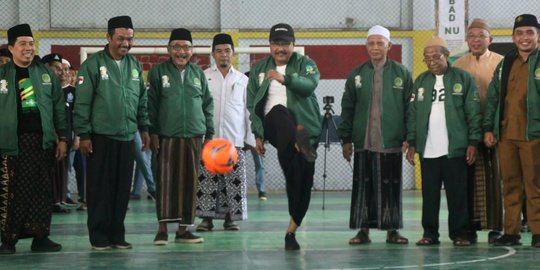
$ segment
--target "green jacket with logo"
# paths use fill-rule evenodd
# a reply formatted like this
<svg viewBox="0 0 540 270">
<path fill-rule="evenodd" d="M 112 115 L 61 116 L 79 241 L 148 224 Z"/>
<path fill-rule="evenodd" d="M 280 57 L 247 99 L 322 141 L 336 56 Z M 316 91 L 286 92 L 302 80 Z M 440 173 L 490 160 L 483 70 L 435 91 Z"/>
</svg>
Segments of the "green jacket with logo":
<svg viewBox="0 0 540 270">
<path fill-rule="evenodd" d="M 503 123 L 504 109 L 504 105 L 507 91 L 507 86 L 510 72 L 514 59 L 518 56 L 516 50 L 505 56 L 498 66 L 495 71 L 487 92 L 486 110 L 483 124 L 484 130 L 494 132 L 497 138 L 500 139 L 501 126 L 506 123 Z M 527 118 L 526 139 L 529 141 L 540 138 L 540 52 L 537 50 L 529 55 L 528 62 L 529 72 L 527 86 Z"/>
<path fill-rule="evenodd" d="M 108 51 L 108 44 L 104 49 L 90 56 L 81 66 L 78 74 L 77 97 L 74 107 L 74 128 L 76 133 L 82 140 L 90 138 L 90 134 L 100 134 L 116 140 L 125 141 L 133 140 L 135 132 L 139 129 L 146 131 L 149 125 L 147 110 L 147 96 L 142 71 L 140 64 L 133 55 L 127 54 L 121 59 L 120 67 Z"/>
<path fill-rule="evenodd" d="M 203 72 L 199 66 L 190 62 L 184 67 L 184 79 L 177 68 L 170 59 L 162 63 L 153 66 L 149 73 L 148 78 L 150 84 L 149 95 L 149 113 L 151 125 L 150 133 L 168 137 L 183 138 L 200 137 L 211 138 L 214 133 L 213 110 L 213 100 L 212 95 L 208 87 L 208 82 Z"/>
<path fill-rule="evenodd" d="M 38 107 L 41 120 L 43 135 L 42 147 L 45 149 L 53 147 L 56 141 L 56 136 L 68 138 L 68 130 L 63 93 L 60 82 L 54 71 L 40 62 L 39 58 L 36 56 L 28 68 L 29 75 L 32 82 Z M 17 100 L 19 97 L 17 86 L 15 65 L 12 61 L 0 66 L 0 155 L 18 155 L 19 148 L 18 135 L 18 105 Z"/>
<path fill-rule="evenodd" d="M 381 120 L 382 145 L 384 149 L 395 148 L 400 148 L 406 137 L 406 115 L 408 100 L 412 92 L 412 79 L 409 71 L 402 65 L 392 60 L 387 60 L 383 67 L 382 74 L 382 104 L 380 104 L 382 113 Z M 338 134 L 344 143 L 354 142 L 355 148 L 361 149 L 364 147 L 366 131 L 369 119 L 371 102 L 373 91 L 373 80 L 375 73 L 374 66 L 370 60 L 354 69 L 347 79 L 341 105 L 342 109 L 341 117 L 342 121 L 338 129 Z"/>
<path fill-rule="evenodd" d="M 293 52 L 286 67 L 284 84 L 287 90 L 287 108 L 294 112 L 298 124 L 304 125 L 310 136 L 310 143 L 314 144 L 318 142 L 321 131 L 322 119 L 321 114 L 315 93 L 314 93 L 319 81 L 320 74 L 314 61 L 307 57 Z M 256 137 L 264 138 L 263 120 L 264 118 L 264 109 L 270 84 L 270 81 L 266 79 L 266 73 L 270 70 L 276 70 L 276 66 L 272 57 L 268 57 L 261 60 L 253 66 L 250 72 L 249 80 L 247 89 L 248 93 L 247 100 L 248 102 L 247 107 L 250 112 L 250 116 L 252 131 Z"/>
<path fill-rule="evenodd" d="M 449 144 L 448 148 L 448 158 L 460 157 L 466 155 L 466 150 L 469 145 L 476 147 L 478 143 L 482 138 L 481 122 L 482 120 L 479 95 L 475 81 L 471 75 L 462 69 L 451 67 L 448 63 L 448 69 L 444 75 L 443 79 L 445 92 L 444 96 L 444 105 Z M 429 126 L 429 121 L 432 105 L 432 100 L 436 77 L 429 70 L 418 76 L 414 84 L 407 115 L 407 140 L 410 146 L 416 147 L 416 151 L 422 156 L 425 149 Z"/>
</svg>

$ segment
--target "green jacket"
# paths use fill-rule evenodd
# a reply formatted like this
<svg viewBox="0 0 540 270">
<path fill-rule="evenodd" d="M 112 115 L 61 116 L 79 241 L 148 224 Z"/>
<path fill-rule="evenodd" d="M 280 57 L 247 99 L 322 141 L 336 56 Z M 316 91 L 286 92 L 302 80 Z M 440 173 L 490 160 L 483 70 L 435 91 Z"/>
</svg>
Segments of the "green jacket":
<svg viewBox="0 0 540 270">
<path fill-rule="evenodd" d="M 384 149 L 397 148 L 401 147 L 406 138 L 406 114 L 408 103 L 408 99 L 412 92 L 412 79 L 409 71 L 402 65 L 392 60 L 387 60 L 383 67 L 382 74 L 382 104 L 380 104 L 382 113 L 381 120 L 382 145 Z M 370 111 L 373 89 L 373 80 L 375 71 L 372 62 L 368 61 L 354 69 L 347 79 L 341 105 L 342 109 L 341 117 L 342 121 L 337 131 L 340 138 L 346 143 L 354 142 L 355 148 L 363 149 Z"/>
<path fill-rule="evenodd" d="M 516 50 L 505 56 L 498 66 L 495 71 L 487 92 L 486 110 L 483 125 L 484 131 L 490 131 L 495 133 L 497 139 L 500 139 L 500 134 L 501 126 L 504 114 L 504 106 L 507 90 L 508 78 L 514 59 L 518 56 Z M 540 138 L 540 52 L 537 50 L 529 56 L 528 61 L 529 73 L 528 77 L 527 98 L 527 116 L 526 139 L 529 141 Z"/>
<path fill-rule="evenodd" d="M 449 143 L 448 156 L 450 158 L 465 156 L 467 147 L 470 145 L 476 147 L 478 143 L 482 138 L 481 125 L 482 120 L 479 95 L 476 84 L 472 76 L 464 70 L 452 67 L 448 63 L 448 69 L 443 77 L 445 91 L 444 100 L 444 104 Z M 409 106 L 407 116 L 407 140 L 410 146 L 416 147 L 416 151 L 422 156 L 424 151 L 428 133 L 429 121 L 432 105 L 432 92 L 434 88 L 436 77 L 429 70 L 420 75 L 415 81 L 413 88 L 413 94 L 410 99 L 411 104 Z"/>
<path fill-rule="evenodd" d="M 310 142 L 313 144 L 318 143 L 321 131 L 322 119 L 316 96 L 314 92 L 319 82 L 320 74 L 314 61 L 307 57 L 294 52 L 287 64 L 284 84 L 287 89 L 287 108 L 294 112 L 298 124 L 304 125 L 310 136 Z M 270 81 L 265 78 L 268 70 L 275 70 L 276 66 L 272 57 L 266 57 L 255 64 L 250 71 L 248 86 L 247 107 L 250 112 L 250 116 L 252 131 L 256 137 L 264 138 L 263 120 L 264 118 L 264 107 L 266 102 Z"/>
<path fill-rule="evenodd" d="M 54 71 L 40 62 L 38 57 L 35 57 L 28 69 L 31 82 L 32 81 L 40 115 L 43 134 L 43 138 L 42 145 L 43 149 L 53 147 L 56 141 L 56 136 L 68 138 L 68 130 L 63 93 L 60 82 Z M 0 66 L 0 155 L 18 155 L 18 115 L 17 113 L 18 109 L 17 100 L 19 96 L 16 79 L 16 71 L 14 63 L 12 62 Z"/>
<path fill-rule="evenodd" d="M 151 125 L 150 133 L 170 137 L 181 138 L 200 137 L 211 138 L 214 133 L 213 110 L 213 100 L 212 95 L 208 87 L 208 83 L 203 71 L 197 65 L 190 62 L 185 67 L 183 80 L 177 67 L 169 60 L 154 66 L 149 72 L 148 79 L 150 84 L 149 95 L 149 113 Z"/>
<path fill-rule="evenodd" d="M 146 131 L 149 125 L 147 110 L 147 98 L 141 66 L 135 57 L 129 54 L 123 57 L 120 63 L 120 68 L 108 51 L 108 44 L 104 49 L 90 56 L 81 66 L 78 74 L 77 97 L 74 107 L 74 126 L 75 132 L 82 140 L 90 138 L 90 134 L 96 134 L 105 135 L 115 140 L 126 141 L 133 140 L 135 132 L 139 129 Z"/>
</svg>

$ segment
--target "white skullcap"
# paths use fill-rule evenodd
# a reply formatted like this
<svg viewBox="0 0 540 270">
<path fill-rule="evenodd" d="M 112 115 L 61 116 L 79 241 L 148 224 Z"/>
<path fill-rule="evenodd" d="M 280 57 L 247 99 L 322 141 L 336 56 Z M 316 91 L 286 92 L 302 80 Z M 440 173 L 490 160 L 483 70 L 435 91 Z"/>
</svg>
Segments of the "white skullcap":
<svg viewBox="0 0 540 270">
<path fill-rule="evenodd" d="M 62 64 L 66 64 L 70 67 L 68 68 L 71 68 L 71 65 L 69 61 L 63 58 L 62 60 Z"/>
<path fill-rule="evenodd" d="M 377 24 L 369 29 L 367 37 L 374 35 L 380 35 L 384 37 L 389 41 L 390 41 L 390 31 L 386 28 Z"/>
</svg>

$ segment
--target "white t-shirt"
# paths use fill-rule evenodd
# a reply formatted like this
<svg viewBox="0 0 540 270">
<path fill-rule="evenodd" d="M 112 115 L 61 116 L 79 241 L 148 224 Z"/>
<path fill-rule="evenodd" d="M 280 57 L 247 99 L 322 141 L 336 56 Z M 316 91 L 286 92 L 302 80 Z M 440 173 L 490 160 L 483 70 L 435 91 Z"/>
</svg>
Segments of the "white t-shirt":
<svg viewBox="0 0 540 270">
<path fill-rule="evenodd" d="M 267 101 L 264 110 L 265 117 L 271 109 L 275 106 L 279 104 L 283 105 L 283 106 L 287 107 L 287 97 L 286 92 L 287 90 L 285 86 L 276 80 L 272 80 L 270 84 L 267 96 Z M 277 66 L 275 70 L 281 74 L 285 75 L 286 65 L 281 66 Z"/>
<path fill-rule="evenodd" d="M 432 106 L 429 120 L 428 133 L 424 153 L 424 158 L 437 158 L 443 156 L 448 155 L 448 148 L 449 144 L 445 113 L 444 101 L 445 97 L 445 92 L 443 80 L 443 75 L 436 75 L 436 80 L 432 94 Z"/>
</svg>

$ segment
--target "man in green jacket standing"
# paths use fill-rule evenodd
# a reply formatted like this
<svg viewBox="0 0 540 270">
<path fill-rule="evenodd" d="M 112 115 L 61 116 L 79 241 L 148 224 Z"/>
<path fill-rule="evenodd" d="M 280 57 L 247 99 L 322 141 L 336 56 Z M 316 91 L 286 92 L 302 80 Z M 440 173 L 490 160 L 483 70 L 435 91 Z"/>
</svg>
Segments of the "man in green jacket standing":
<svg viewBox="0 0 540 270">
<path fill-rule="evenodd" d="M 77 97 L 74 108 L 74 126 L 76 135 L 80 137 L 80 152 L 87 156 L 87 188 L 88 226 L 90 242 L 94 250 L 107 250 L 112 248 L 127 249 L 132 247 L 125 239 L 124 221 L 128 205 L 132 180 L 134 160 L 134 133 L 140 130 L 144 151 L 149 145 L 150 139 L 147 131 L 149 124 L 146 105 L 147 100 L 141 67 L 136 58 L 128 53 L 133 43 L 133 26 L 130 16 L 120 16 L 109 19 L 107 37 L 108 43 L 103 50 L 94 54 L 80 66 L 77 90 Z"/>
<path fill-rule="evenodd" d="M 286 185 L 289 207 L 290 220 L 285 239 L 285 250 L 296 250 L 301 249 L 295 238 L 295 232 L 300 225 L 309 207 L 316 155 L 315 149 L 317 145 L 321 130 L 321 117 L 319 106 L 314 92 L 318 84 L 320 74 L 314 61 L 293 51 L 295 39 L 294 32 L 291 26 L 287 24 L 282 23 L 272 26 L 269 37 L 271 56 L 263 59 L 254 65 L 250 72 L 248 87 L 248 101 L 247 105 L 252 123 L 252 131 L 256 138 L 256 148 L 259 154 L 265 155 L 264 140 L 268 140 L 277 149 L 279 162 L 286 179 Z"/>
<path fill-rule="evenodd" d="M 449 52 L 446 41 L 439 37 L 434 36 L 427 41 L 424 48 L 424 60 L 429 70 L 419 75 L 414 84 L 407 116 L 407 140 L 409 144 L 407 159 L 410 163 L 414 164 L 414 155 L 417 151 L 420 156 L 422 175 L 422 196 L 423 200 L 422 213 L 423 238 L 418 241 L 416 245 L 430 245 L 439 244 L 439 231 L 440 190 L 443 182 L 445 187 L 449 216 L 449 234 L 455 246 L 467 246 L 471 244 L 467 237 L 468 224 L 467 197 L 467 166 L 475 163 L 476 147 L 481 138 L 481 114 L 479 94 L 473 77 L 463 70 L 449 66 L 448 62 Z"/>
<path fill-rule="evenodd" d="M 203 142 L 211 139 L 214 133 L 213 110 L 213 99 L 204 72 L 195 64 L 190 62 L 193 47 L 191 32 L 183 28 L 172 30 L 168 45 L 169 60 L 154 66 L 148 76 L 150 86 L 149 95 L 149 112 L 151 125 L 152 151 L 158 154 L 157 193 L 156 203 L 159 228 L 154 240 L 154 245 L 164 245 L 168 243 L 167 222 L 177 222 L 179 226 L 175 238 L 175 242 L 182 243 L 202 243 L 204 239 L 191 233 L 187 228 L 194 223 L 198 185 L 199 167 Z"/>
<path fill-rule="evenodd" d="M 487 91 L 487 102 L 484 123 L 484 142 L 489 148 L 498 144 L 497 148 L 499 155 L 503 188 L 504 216 L 504 235 L 495 240 L 495 245 L 503 245 L 507 246 L 520 245 L 520 219 L 524 190 L 526 197 L 528 225 L 533 235 L 531 245 L 540 249 L 540 110 L 540 54 L 538 50 L 538 41 L 540 37 L 540 30 L 536 16 L 529 14 L 523 14 L 515 18 L 512 39 L 517 49 L 506 55 L 496 68 L 495 73 Z"/>
<path fill-rule="evenodd" d="M 8 29 L 8 48 L 12 55 L 13 60 L 0 67 L 0 209 L 0 227 L 1 239 L 0 254 L 15 254 L 17 239 L 33 237 L 31 248 L 33 252 L 51 252 L 61 250 L 62 246 L 49 239 L 52 208 L 52 188 L 51 169 L 54 165 L 54 157 L 59 160 L 66 158 L 68 131 L 63 94 L 59 80 L 53 70 L 42 64 L 34 54 L 34 40 L 29 24 L 21 24 Z M 56 154 L 54 149 L 56 144 Z"/>
<path fill-rule="evenodd" d="M 388 231 L 386 243 L 403 244 L 408 244 L 408 239 L 400 235 L 397 230 L 403 227 L 402 204 L 402 145 L 406 140 L 405 118 L 408 100 L 412 90 L 412 79 L 409 71 L 402 65 L 387 58 L 387 54 L 391 47 L 390 36 L 390 31 L 382 26 L 377 25 L 369 29 L 366 47 L 370 60 L 362 64 L 353 70 L 347 79 L 342 100 L 342 122 L 338 129 L 338 133 L 343 142 L 343 157 L 350 162 L 354 147 L 354 158 L 353 187 L 349 228 L 354 229 L 362 228 L 355 237 L 349 240 L 349 244 L 366 244 L 371 242 L 369 235 L 369 227 Z"/>
</svg>

